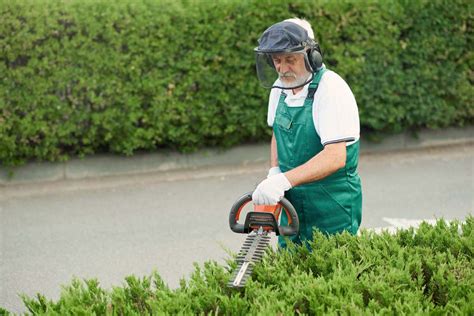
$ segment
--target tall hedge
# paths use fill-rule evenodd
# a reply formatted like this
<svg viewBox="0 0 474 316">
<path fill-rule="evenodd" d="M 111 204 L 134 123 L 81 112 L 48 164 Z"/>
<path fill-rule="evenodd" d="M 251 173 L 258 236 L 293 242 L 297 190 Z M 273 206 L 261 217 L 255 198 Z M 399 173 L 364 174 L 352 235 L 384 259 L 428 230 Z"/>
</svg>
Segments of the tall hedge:
<svg viewBox="0 0 474 316">
<path fill-rule="evenodd" d="M 348 81 L 358 101 L 362 126 L 365 131 L 392 132 L 423 127 L 438 128 L 474 122 L 474 93 L 472 87 L 473 56 L 472 51 L 473 2 L 468 0 L 330 1 L 326 0 L 224 0 L 218 1 L 126 0 L 108 1 L 0 0 L 0 160 L 3 165 L 17 165 L 30 159 L 63 160 L 70 156 L 102 152 L 130 154 L 138 150 L 152 150 L 164 147 L 187 151 L 206 146 L 228 146 L 244 142 L 267 139 L 270 133 L 265 120 L 268 91 L 260 87 L 255 75 L 253 50 L 259 36 L 268 26 L 285 18 L 296 16 L 308 19 L 313 25 L 324 52 L 326 65 Z"/>
<path fill-rule="evenodd" d="M 441 220 L 434 226 L 423 223 L 416 232 L 412 229 L 399 231 L 394 235 L 364 232 L 361 236 L 353 236 L 348 233 L 327 237 L 320 233 L 315 233 L 311 253 L 305 246 L 278 251 L 270 250 L 255 268 L 253 276 L 242 291 L 228 288 L 227 284 L 235 264 L 225 267 L 211 261 L 202 266 L 197 266 L 189 280 L 183 279 L 178 289 L 170 289 L 157 273 L 147 277 L 128 276 L 125 283 L 108 291 L 102 288 L 97 280 L 75 281 L 64 287 L 58 301 L 53 301 L 40 294 L 32 298 L 23 296 L 24 303 L 30 313 L 36 315 L 474 315 L 474 281 L 474 219 L 469 216 L 464 224 L 454 223 L 448 224 Z"/>
</svg>

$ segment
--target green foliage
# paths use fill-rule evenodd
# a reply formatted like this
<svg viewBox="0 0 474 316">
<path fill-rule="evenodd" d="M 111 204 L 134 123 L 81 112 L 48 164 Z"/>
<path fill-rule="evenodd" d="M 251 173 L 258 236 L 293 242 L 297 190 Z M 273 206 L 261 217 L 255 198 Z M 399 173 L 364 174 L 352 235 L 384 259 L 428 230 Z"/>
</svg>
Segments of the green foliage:
<svg viewBox="0 0 474 316">
<path fill-rule="evenodd" d="M 108 294 L 102 289 L 101 289 L 97 280 L 93 279 L 82 282 L 78 280 L 73 280 L 71 285 L 63 288 L 59 301 L 56 303 L 46 298 L 41 294 L 37 294 L 36 298 L 29 298 L 26 296 L 22 296 L 25 305 L 29 311 L 33 314 L 64 315 L 104 315 L 107 311 Z"/>
<path fill-rule="evenodd" d="M 102 290 L 95 280 L 81 282 L 75 279 L 71 285 L 64 287 L 59 300 L 54 302 L 39 294 L 34 298 L 22 297 L 30 313 L 40 315 L 184 315 L 246 315 L 250 314 L 269 315 L 308 314 L 312 315 L 329 314 L 440 314 L 472 315 L 474 311 L 473 301 L 474 267 L 473 253 L 474 245 L 474 219 L 471 215 L 464 223 L 453 222 L 449 225 L 440 219 L 434 227 L 425 223 L 417 230 L 400 230 L 395 234 L 383 233 L 378 235 L 364 230 L 360 237 L 345 233 L 328 237 L 316 231 L 310 245 L 312 252 L 306 246 L 298 247 L 292 245 L 286 250 L 269 250 L 260 263 L 256 265 L 253 275 L 243 290 L 230 289 L 226 285 L 236 264 L 227 269 L 214 262 L 206 262 L 203 267 L 196 265 L 194 272 L 188 281 L 182 279 L 180 288 L 173 290 L 169 289 L 157 273 L 141 279 L 133 276 L 127 277 L 123 287 L 115 287 L 109 291 Z"/>
<path fill-rule="evenodd" d="M 244 142 L 268 139 L 270 133 L 265 120 L 268 91 L 260 87 L 255 76 L 253 50 L 259 36 L 269 25 L 292 16 L 304 17 L 312 23 L 324 51 L 326 64 L 348 81 L 358 101 L 362 125 L 366 131 L 392 132 L 423 127 L 435 128 L 472 123 L 474 116 L 472 33 L 473 2 L 466 0 L 371 1 L 239 0 L 212 1 L 130 0 L 106 1 L 0 0 L 0 74 L 0 160 L 3 165 L 18 165 L 29 159 L 57 161 L 98 152 L 110 152 L 130 155 L 139 150 L 152 150 L 165 147 L 188 151 L 205 146 L 229 146 Z"/>
</svg>

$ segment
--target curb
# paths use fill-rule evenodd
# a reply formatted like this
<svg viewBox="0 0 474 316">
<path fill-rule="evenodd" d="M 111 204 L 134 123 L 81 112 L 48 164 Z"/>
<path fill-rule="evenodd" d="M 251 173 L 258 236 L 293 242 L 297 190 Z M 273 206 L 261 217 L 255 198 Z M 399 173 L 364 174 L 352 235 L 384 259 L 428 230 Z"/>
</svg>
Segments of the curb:
<svg viewBox="0 0 474 316">
<path fill-rule="evenodd" d="M 251 164 L 268 162 L 270 145 L 262 144 L 242 145 L 226 150 L 212 149 L 205 149 L 193 154 L 182 154 L 171 151 L 163 151 L 152 153 L 140 153 L 130 157 L 126 157 L 107 154 L 90 156 L 82 159 L 74 158 L 66 162 L 32 162 L 22 166 L 10 169 L 0 166 L 0 186 L 38 182 L 46 182 L 62 180 L 73 180 L 148 173 L 165 172 L 186 169 L 194 169 L 230 165 L 244 166 Z M 379 143 L 370 142 L 362 137 L 361 142 L 361 155 L 394 151 L 415 150 L 456 145 L 474 144 L 474 125 L 461 128 L 449 128 L 442 130 L 423 130 L 414 135 L 407 132 L 386 137 Z"/>
</svg>

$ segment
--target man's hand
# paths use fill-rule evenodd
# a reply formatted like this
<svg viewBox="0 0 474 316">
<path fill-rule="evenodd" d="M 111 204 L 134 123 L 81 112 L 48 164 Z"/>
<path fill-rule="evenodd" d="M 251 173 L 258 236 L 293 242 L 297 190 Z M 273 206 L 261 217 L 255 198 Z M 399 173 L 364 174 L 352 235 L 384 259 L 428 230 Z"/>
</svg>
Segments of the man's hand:
<svg viewBox="0 0 474 316">
<path fill-rule="evenodd" d="M 274 205 L 278 203 L 284 196 L 284 192 L 292 188 L 291 184 L 283 173 L 279 173 L 264 180 L 259 184 L 253 193 L 252 196 L 253 203 L 259 205 Z"/>
</svg>

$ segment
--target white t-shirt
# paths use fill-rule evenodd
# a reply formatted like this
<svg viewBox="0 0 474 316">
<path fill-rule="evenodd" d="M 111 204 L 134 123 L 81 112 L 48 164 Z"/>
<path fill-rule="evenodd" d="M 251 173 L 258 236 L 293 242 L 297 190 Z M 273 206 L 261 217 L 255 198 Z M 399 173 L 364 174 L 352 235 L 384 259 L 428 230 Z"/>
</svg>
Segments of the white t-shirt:
<svg viewBox="0 0 474 316">
<path fill-rule="evenodd" d="M 347 84 L 339 75 L 332 71 L 328 70 L 323 74 L 317 90 L 314 96 L 312 112 L 314 125 L 323 145 L 345 141 L 347 146 L 356 142 L 360 136 L 360 129 L 357 103 L 351 90 Z M 275 117 L 277 107 L 282 89 L 274 88 L 270 92 L 267 119 L 268 126 L 272 127 Z M 309 83 L 307 84 L 295 96 L 291 90 L 284 90 L 287 95 L 285 102 L 290 107 L 302 107 L 308 92 Z"/>
</svg>

